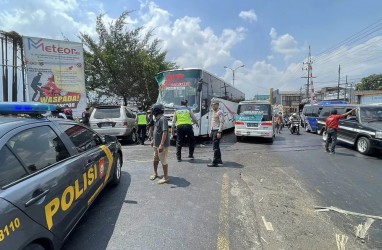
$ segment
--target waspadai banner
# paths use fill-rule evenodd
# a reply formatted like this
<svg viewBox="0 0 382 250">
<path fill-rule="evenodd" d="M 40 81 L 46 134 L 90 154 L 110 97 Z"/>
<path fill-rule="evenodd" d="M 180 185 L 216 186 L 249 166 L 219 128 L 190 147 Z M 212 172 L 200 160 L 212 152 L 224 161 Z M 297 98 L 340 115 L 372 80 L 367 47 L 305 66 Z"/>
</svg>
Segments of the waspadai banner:
<svg viewBox="0 0 382 250">
<path fill-rule="evenodd" d="M 79 116 L 86 107 L 86 98 L 84 72 L 84 64 L 83 47 L 82 43 L 73 42 L 31 37 L 23 37 L 23 43 L 26 69 L 28 101 L 56 104 L 62 107 L 67 105 L 73 109 L 74 116 Z"/>
</svg>

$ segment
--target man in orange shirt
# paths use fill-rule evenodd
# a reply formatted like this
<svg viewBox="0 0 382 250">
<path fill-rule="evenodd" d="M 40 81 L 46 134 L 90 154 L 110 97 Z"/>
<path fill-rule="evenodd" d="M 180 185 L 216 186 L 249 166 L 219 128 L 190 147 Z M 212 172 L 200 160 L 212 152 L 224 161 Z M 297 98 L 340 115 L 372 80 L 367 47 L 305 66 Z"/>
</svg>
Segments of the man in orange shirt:
<svg viewBox="0 0 382 250">
<path fill-rule="evenodd" d="M 331 115 L 326 118 L 326 128 L 327 138 L 325 144 L 325 151 L 331 154 L 335 154 L 335 148 L 337 139 L 337 135 L 339 120 L 344 118 L 348 115 L 352 113 L 355 109 L 353 109 L 343 114 L 339 115 L 338 116 L 337 111 L 338 110 L 334 109 L 331 111 Z M 331 141 L 331 148 L 329 151 L 329 144 Z"/>
</svg>

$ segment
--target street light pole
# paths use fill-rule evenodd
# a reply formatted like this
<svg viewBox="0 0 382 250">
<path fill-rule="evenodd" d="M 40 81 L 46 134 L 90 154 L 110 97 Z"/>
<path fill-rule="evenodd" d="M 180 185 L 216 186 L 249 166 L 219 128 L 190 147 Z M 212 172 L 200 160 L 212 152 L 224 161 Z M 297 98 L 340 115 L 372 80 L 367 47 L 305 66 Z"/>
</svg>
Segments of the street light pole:
<svg viewBox="0 0 382 250">
<path fill-rule="evenodd" d="M 234 69 L 230 68 L 231 67 L 224 66 L 224 68 L 227 68 L 231 70 L 232 72 L 232 77 L 233 87 L 234 85 L 235 75 L 235 71 L 239 68 L 246 66 L 244 64 L 240 66 L 239 66 Z"/>
</svg>

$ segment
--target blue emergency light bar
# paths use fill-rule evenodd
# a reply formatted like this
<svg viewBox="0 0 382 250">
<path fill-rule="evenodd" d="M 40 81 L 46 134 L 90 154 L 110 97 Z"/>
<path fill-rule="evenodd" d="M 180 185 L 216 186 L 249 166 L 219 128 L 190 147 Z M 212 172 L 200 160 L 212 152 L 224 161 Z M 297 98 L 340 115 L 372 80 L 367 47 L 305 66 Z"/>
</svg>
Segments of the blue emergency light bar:
<svg viewBox="0 0 382 250">
<path fill-rule="evenodd" d="M 0 113 L 3 114 L 43 114 L 49 111 L 54 111 L 57 109 L 57 105 L 44 103 L 34 102 L 0 102 Z"/>
</svg>

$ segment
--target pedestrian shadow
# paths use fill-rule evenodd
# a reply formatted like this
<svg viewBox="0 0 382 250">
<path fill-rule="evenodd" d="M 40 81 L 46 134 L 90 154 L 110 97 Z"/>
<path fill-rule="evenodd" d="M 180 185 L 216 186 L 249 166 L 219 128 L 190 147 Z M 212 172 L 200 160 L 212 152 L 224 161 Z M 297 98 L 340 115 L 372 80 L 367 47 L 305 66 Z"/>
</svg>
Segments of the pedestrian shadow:
<svg viewBox="0 0 382 250">
<path fill-rule="evenodd" d="M 225 163 L 222 165 L 218 167 L 231 168 L 242 168 L 245 166 L 236 162 L 226 161 L 222 161 Z M 210 159 L 206 160 L 202 159 L 196 159 L 192 161 L 189 162 L 191 163 L 201 165 L 206 165 L 212 162 L 212 160 Z"/>
<path fill-rule="evenodd" d="M 183 178 L 179 177 L 170 177 L 170 181 L 169 182 L 170 188 L 180 188 L 178 187 L 184 188 L 189 186 L 190 184 L 190 182 Z"/>
</svg>

